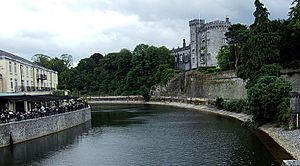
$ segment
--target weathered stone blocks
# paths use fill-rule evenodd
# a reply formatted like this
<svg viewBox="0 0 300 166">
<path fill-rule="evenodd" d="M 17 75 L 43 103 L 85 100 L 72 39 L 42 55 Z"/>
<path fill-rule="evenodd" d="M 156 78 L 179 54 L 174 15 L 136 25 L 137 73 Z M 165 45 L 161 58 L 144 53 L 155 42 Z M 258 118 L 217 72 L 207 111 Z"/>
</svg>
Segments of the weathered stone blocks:
<svg viewBox="0 0 300 166">
<path fill-rule="evenodd" d="M 0 147 L 7 146 L 10 144 L 10 136 L 11 134 L 14 144 L 37 138 L 54 133 L 73 127 L 84 123 L 91 120 L 91 108 L 89 107 L 83 109 L 71 112 L 49 116 L 17 122 L 13 122 L 4 124 L 0 124 Z"/>
</svg>

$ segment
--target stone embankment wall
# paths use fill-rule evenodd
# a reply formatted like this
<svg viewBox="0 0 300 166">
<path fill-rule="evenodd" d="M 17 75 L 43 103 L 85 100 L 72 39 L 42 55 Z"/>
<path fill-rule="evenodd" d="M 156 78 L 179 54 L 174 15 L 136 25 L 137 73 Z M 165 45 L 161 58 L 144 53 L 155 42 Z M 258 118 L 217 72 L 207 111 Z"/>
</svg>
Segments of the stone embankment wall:
<svg viewBox="0 0 300 166">
<path fill-rule="evenodd" d="M 247 93 L 246 87 L 245 89 L 246 82 L 241 79 L 237 77 L 234 71 L 228 71 L 216 73 L 206 74 L 202 73 L 198 71 L 191 71 L 182 73 L 175 77 L 165 86 L 154 86 L 151 90 L 151 95 L 156 96 L 183 96 L 196 98 L 200 98 L 215 99 L 219 97 L 226 99 L 237 99 L 246 98 Z M 291 83 L 294 91 L 300 91 L 300 69 L 285 69 L 281 71 L 282 77 Z"/>
<path fill-rule="evenodd" d="M 91 108 L 89 107 L 80 110 L 49 116 L 33 119 L 16 122 L 9 123 L 0 125 L 0 147 L 2 147 L 10 145 L 10 134 L 14 144 L 41 137 L 47 135 L 54 133 L 73 127 L 84 123 L 91 120 Z"/>
<path fill-rule="evenodd" d="M 197 71 L 188 71 L 190 72 L 183 73 L 172 79 L 167 86 L 163 88 L 159 87 L 154 87 L 151 93 L 155 96 L 183 96 L 197 98 L 203 98 L 214 99 L 220 97 L 227 99 L 240 99 L 246 97 L 246 91 L 245 87 L 246 83 L 235 75 L 234 71 L 229 71 L 217 73 L 205 74 L 201 73 Z"/>
<path fill-rule="evenodd" d="M 138 96 L 91 96 L 87 97 L 89 105 L 90 104 L 107 103 L 143 103 L 144 101 L 144 100 L 143 96 L 136 95 Z"/>
<path fill-rule="evenodd" d="M 284 78 L 291 83 L 293 90 L 292 90 L 293 92 L 300 91 L 300 69 L 285 69 L 281 71 L 282 75 L 283 79 Z"/>
</svg>

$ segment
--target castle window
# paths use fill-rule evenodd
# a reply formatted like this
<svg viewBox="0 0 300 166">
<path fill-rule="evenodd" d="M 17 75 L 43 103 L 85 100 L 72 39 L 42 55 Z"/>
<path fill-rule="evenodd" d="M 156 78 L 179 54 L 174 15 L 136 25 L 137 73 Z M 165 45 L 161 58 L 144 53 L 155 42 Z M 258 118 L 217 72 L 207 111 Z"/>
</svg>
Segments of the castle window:
<svg viewBox="0 0 300 166">
<path fill-rule="evenodd" d="M 195 57 L 193 57 L 192 60 L 193 63 L 195 63 Z"/>
</svg>

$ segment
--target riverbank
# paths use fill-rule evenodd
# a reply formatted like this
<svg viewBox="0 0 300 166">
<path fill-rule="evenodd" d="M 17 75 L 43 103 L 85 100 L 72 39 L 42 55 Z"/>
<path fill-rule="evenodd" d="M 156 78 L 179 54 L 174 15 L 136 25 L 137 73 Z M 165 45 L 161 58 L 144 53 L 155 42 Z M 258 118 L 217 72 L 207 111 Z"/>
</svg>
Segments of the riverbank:
<svg viewBox="0 0 300 166">
<path fill-rule="evenodd" d="M 278 128 L 271 124 L 267 124 L 257 128 L 261 131 L 269 135 L 274 141 L 288 152 L 293 157 L 297 160 L 300 160 L 300 130 L 287 130 L 282 128 Z M 193 109 L 195 110 L 207 112 L 224 116 L 233 118 L 238 120 L 242 122 L 244 122 L 248 121 L 252 119 L 252 116 L 247 114 L 231 112 L 217 109 L 206 105 L 199 105 L 177 102 L 167 102 L 169 101 L 164 102 L 152 101 L 148 102 L 138 101 L 94 101 L 89 103 L 91 104 L 101 104 L 109 103 L 114 104 L 112 103 L 119 104 L 143 104 L 162 105 L 179 107 L 189 109 Z"/>
</svg>

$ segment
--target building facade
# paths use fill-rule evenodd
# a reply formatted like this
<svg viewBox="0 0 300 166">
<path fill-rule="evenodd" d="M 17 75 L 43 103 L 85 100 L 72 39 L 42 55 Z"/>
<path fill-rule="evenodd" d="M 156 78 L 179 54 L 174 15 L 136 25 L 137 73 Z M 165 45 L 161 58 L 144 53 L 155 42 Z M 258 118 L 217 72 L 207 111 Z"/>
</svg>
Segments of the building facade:
<svg viewBox="0 0 300 166">
<path fill-rule="evenodd" d="M 179 70 L 189 70 L 190 68 L 190 45 L 187 46 L 184 38 L 183 41 L 183 46 L 180 48 L 179 46 L 177 49 L 173 49 L 172 52 L 172 53 L 175 58 L 175 68 Z"/>
<path fill-rule="evenodd" d="M 19 56 L 0 50 L 0 93 L 16 93 L 25 92 L 29 94 L 32 92 L 50 92 L 57 89 L 58 81 L 58 77 L 57 72 L 43 67 L 36 64 Z"/>
<path fill-rule="evenodd" d="M 184 39 L 183 46 L 176 49 L 172 49 L 171 53 L 175 58 L 175 68 L 179 70 L 187 70 L 196 69 L 200 67 L 211 66 L 217 66 L 217 62 L 216 57 L 219 50 L 222 46 L 227 45 L 225 34 L 228 30 L 231 25 L 228 17 L 225 21 L 214 21 L 206 23 L 205 24 L 205 20 L 200 19 L 194 19 L 189 22 L 190 32 L 190 43 L 187 47 Z"/>
</svg>

